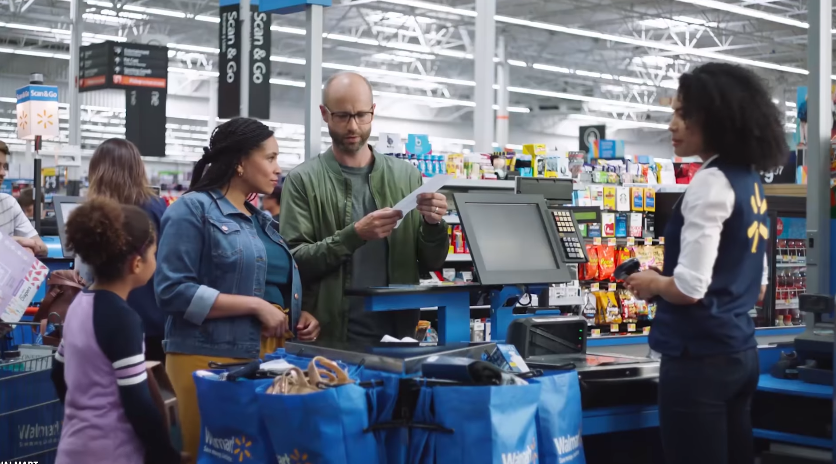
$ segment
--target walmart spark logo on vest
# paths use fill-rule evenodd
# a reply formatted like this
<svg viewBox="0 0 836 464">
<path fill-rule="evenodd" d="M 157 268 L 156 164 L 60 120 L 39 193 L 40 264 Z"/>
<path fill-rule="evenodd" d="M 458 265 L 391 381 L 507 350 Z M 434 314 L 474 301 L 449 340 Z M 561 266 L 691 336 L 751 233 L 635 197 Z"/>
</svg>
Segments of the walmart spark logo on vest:
<svg viewBox="0 0 836 464">
<path fill-rule="evenodd" d="M 530 444 L 523 450 L 515 452 L 502 454 L 502 464 L 536 464 L 539 462 L 536 450 L 537 445 L 536 436 Z"/>
<path fill-rule="evenodd" d="M 558 463 L 569 463 L 580 455 L 581 447 L 581 436 L 579 432 L 577 435 L 570 435 L 558 437 L 553 439 L 554 444 L 558 454 Z"/>
<path fill-rule="evenodd" d="M 244 436 L 215 437 L 208 428 L 204 428 L 204 440 L 205 444 L 203 452 L 228 462 L 244 462 L 252 459 L 251 449 L 253 444 L 251 440 Z"/>
</svg>

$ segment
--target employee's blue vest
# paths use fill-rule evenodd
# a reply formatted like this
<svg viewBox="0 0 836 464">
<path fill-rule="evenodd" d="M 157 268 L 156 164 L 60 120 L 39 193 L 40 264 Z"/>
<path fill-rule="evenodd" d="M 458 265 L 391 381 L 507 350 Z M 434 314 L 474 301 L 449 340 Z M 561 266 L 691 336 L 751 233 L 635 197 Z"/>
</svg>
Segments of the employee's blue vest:
<svg viewBox="0 0 836 464">
<path fill-rule="evenodd" d="M 677 356 L 705 356 L 734 353 L 755 347 L 754 323 L 749 313 L 757 302 L 762 279 L 764 254 L 768 237 L 765 194 L 758 173 L 752 169 L 731 165 L 715 158 L 709 167 L 719 169 L 728 179 L 734 191 L 735 199 L 732 215 L 724 222 L 719 245 L 719 251 L 708 290 L 703 299 L 692 305 L 675 305 L 659 298 L 656 316 L 652 323 L 649 342 L 652 349 L 664 355 Z M 684 221 L 679 200 L 674 208 L 671 218 L 664 232 L 665 246 L 663 275 L 672 276 L 680 254 L 680 238 Z"/>
</svg>

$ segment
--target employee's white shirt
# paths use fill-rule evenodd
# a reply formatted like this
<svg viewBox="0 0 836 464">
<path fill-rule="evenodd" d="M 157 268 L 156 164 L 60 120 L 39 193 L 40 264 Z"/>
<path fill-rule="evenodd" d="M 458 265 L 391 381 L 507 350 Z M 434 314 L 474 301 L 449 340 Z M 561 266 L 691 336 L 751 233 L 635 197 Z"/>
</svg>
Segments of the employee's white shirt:
<svg viewBox="0 0 836 464">
<path fill-rule="evenodd" d="M 692 298 L 701 299 L 705 296 L 712 280 L 713 268 L 718 254 L 720 238 L 724 223 L 732 214 L 735 201 L 735 193 L 726 176 L 716 167 L 712 167 L 711 162 L 718 157 L 714 156 L 704 163 L 692 179 L 681 201 L 681 211 L 684 218 L 684 224 L 681 231 L 680 255 L 673 274 L 676 286 L 684 294 Z M 768 284 L 768 273 L 767 258 L 765 253 L 762 285 Z"/>
<path fill-rule="evenodd" d="M 27 238 L 31 238 L 37 236 L 37 232 L 28 219 L 15 198 L 8 194 L 0 193 L 0 235 Z"/>
</svg>

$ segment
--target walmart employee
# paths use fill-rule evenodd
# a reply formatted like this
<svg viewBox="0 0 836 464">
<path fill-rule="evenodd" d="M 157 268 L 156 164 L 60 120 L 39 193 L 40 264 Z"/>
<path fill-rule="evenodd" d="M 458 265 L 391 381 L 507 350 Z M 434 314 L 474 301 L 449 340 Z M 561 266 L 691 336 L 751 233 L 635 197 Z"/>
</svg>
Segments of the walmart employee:
<svg viewBox="0 0 836 464">
<path fill-rule="evenodd" d="M 626 284 L 638 298 L 657 298 L 658 308 L 649 339 L 651 348 L 662 355 L 659 385 L 660 426 L 666 461 L 678 464 L 750 464 L 754 462 L 750 405 L 758 383 L 759 367 L 753 321 L 748 312 L 755 306 L 765 282 L 765 253 L 768 237 L 765 193 L 758 173 L 782 166 L 788 151 L 783 130 L 782 118 L 762 80 L 749 70 L 725 63 L 709 63 L 681 76 L 670 129 L 676 156 L 699 156 L 704 163 L 675 207 L 664 233 L 666 242 L 663 272 L 647 271 L 628 277 Z"/>
</svg>

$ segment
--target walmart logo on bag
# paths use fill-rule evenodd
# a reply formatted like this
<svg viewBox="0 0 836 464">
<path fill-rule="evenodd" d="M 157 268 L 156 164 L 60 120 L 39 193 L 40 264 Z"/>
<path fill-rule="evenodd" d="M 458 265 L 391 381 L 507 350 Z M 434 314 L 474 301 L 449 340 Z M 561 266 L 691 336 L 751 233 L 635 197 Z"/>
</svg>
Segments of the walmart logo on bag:
<svg viewBox="0 0 836 464">
<path fill-rule="evenodd" d="M 206 453 L 229 462 L 243 462 L 252 458 L 251 450 L 253 442 L 245 436 L 236 437 L 222 438 L 213 436 L 209 429 L 205 427 L 204 434 L 205 445 L 203 451 Z"/>
<path fill-rule="evenodd" d="M 538 463 L 538 456 L 536 451 L 537 445 L 536 437 L 532 439 L 531 444 L 527 446 L 525 450 L 511 453 L 502 453 L 502 464 L 534 464 Z"/>
<path fill-rule="evenodd" d="M 581 436 L 579 432 L 577 435 L 567 435 L 552 439 L 557 450 L 559 463 L 569 462 L 579 456 L 581 445 Z"/>
<path fill-rule="evenodd" d="M 309 461 L 309 457 L 307 453 L 301 452 L 297 449 L 294 449 L 293 453 L 289 454 L 277 455 L 278 464 L 313 464 Z"/>
</svg>

